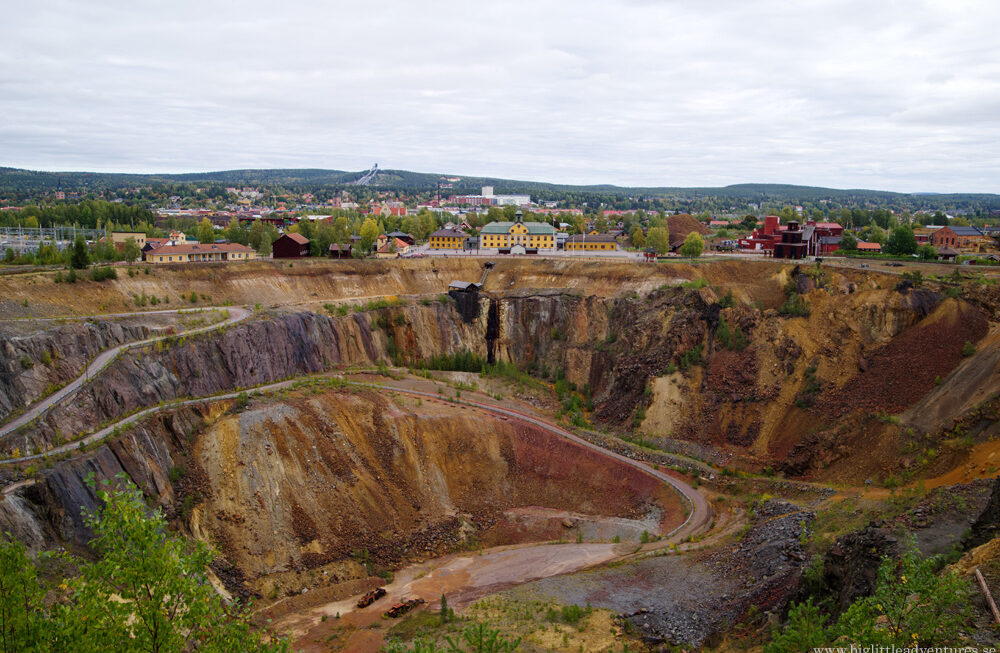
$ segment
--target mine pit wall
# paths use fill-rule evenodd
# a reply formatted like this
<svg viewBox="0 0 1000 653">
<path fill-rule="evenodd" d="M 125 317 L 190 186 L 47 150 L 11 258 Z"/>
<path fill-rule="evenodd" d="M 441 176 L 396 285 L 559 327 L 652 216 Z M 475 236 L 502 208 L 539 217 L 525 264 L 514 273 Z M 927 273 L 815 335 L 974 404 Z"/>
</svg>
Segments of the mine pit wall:
<svg viewBox="0 0 1000 653">
<path fill-rule="evenodd" d="M 127 351 L 78 393 L 46 414 L 35 426 L 9 435 L 2 443 L 3 450 L 35 451 L 75 434 L 94 430 L 101 425 L 142 408 L 188 396 L 195 397 L 208 396 L 238 388 L 245 388 L 332 369 L 357 365 L 367 366 L 382 361 L 392 363 L 391 349 L 401 352 L 403 360 L 423 360 L 432 356 L 470 350 L 485 357 L 485 316 L 473 324 L 464 323 L 451 305 L 434 302 L 425 306 L 418 304 L 337 318 L 313 313 L 282 314 L 229 327 L 219 332 L 205 333 L 167 345 Z"/>
<path fill-rule="evenodd" d="M 204 396 L 347 366 L 386 363 L 415 364 L 437 355 L 470 351 L 486 359 L 510 361 L 540 377 L 552 379 L 556 372 L 592 395 L 595 421 L 631 428 L 639 405 L 649 410 L 640 430 L 776 460 L 789 456 L 802 439 L 816 430 L 817 418 L 795 407 L 807 382 L 804 370 L 813 364 L 824 389 L 815 396 L 824 400 L 874 374 L 891 382 L 892 366 L 859 372 L 869 354 L 916 324 L 934 324 L 941 312 L 956 304 L 965 323 L 975 316 L 974 306 L 921 291 L 899 292 L 843 282 L 841 287 L 807 294 L 813 312 L 809 318 L 786 318 L 742 304 L 722 310 L 711 288 L 687 289 L 674 286 L 653 291 L 645 296 L 601 297 L 555 291 L 520 291 L 500 297 L 480 294 L 477 310 L 460 313 L 452 302 L 426 301 L 338 318 L 307 312 L 268 316 L 170 345 L 126 353 L 69 401 L 48 413 L 34 428 L 11 435 L 0 444 L 4 450 L 35 451 L 144 407 L 186 396 Z M 742 352 L 727 351 L 713 340 L 720 314 L 750 337 L 750 346 Z M 672 375 L 670 384 L 660 382 L 685 354 L 701 345 L 705 365 Z M 811 463 L 805 459 L 788 470 L 805 470 Z"/>
<path fill-rule="evenodd" d="M 393 568 L 415 558 L 442 554 L 475 537 L 487 545 L 508 542 L 503 510 L 525 506 L 539 506 L 594 515 L 635 519 L 655 516 L 667 531 L 685 518 L 680 498 L 664 484 L 634 468 L 530 426 L 502 420 L 454 405 L 417 406 L 416 399 L 390 399 L 373 392 L 327 390 L 292 393 L 289 397 L 255 400 L 243 413 L 229 414 L 226 401 L 206 407 L 186 407 L 145 419 L 128 434 L 78 458 L 60 462 L 41 472 L 39 482 L 0 500 L 0 525 L 35 550 L 59 545 L 81 550 L 92 535 L 84 519 L 99 506 L 93 490 L 85 481 L 92 473 L 97 482 L 123 474 L 141 488 L 149 501 L 184 530 L 215 545 L 224 554 L 219 566 L 266 595 L 275 577 L 304 588 L 317 577 L 307 571 L 322 568 L 324 583 L 348 582 L 365 574 L 352 559 L 353 552 L 367 550 L 373 561 Z"/>
<path fill-rule="evenodd" d="M 415 364 L 435 356 L 470 351 L 487 360 L 492 346 L 494 359 L 512 361 L 523 367 L 565 368 L 569 379 L 581 386 L 591 382 L 590 360 L 594 341 L 605 337 L 611 300 L 552 292 L 534 296 L 492 299 L 480 296 L 478 310 L 461 315 L 453 303 L 426 302 L 339 317 L 306 312 L 274 315 L 162 345 L 127 351 L 75 395 L 44 415 L 34 426 L 9 435 L 0 444 L 3 451 L 35 451 L 100 427 L 136 410 L 185 397 L 201 397 L 343 367 L 372 365 L 379 362 Z M 65 340 L 60 351 L 72 346 Z"/>
<path fill-rule="evenodd" d="M 92 359 L 102 351 L 132 341 L 140 340 L 150 336 L 150 329 L 144 325 L 124 325 L 112 322 L 86 322 L 58 326 L 39 332 L 22 336 L 0 335 L 0 420 L 43 395 L 50 386 L 65 384 L 78 376 Z"/>
<path fill-rule="evenodd" d="M 0 499 L 0 529 L 12 532 L 32 550 L 61 546 L 82 549 L 94 534 L 86 524 L 87 515 L 96 511 L 99 505 L 95 492 L 87 483 L 88 476 L 93 475 L 95 481 L 112 480 L 121 475 L 131 480 L 143 491 L 151 506 L 163 507 L 168 518 L 175 514 L 175 501 L 179 494 L 190 493 L 193 484 L 201 481 L 194 475 L 187 475 L 175 482 L 171 482 L 171 469 L 184 467 L 184 455 L 195 435 L 219 409 L 191 406 L 154 415 L 133 425 L 125 435 L 80 456 L 55 463 L 51 468 L 40 470 L 38 482 Z"/>
<path fill-rule="evenodd" d="M 462 521 L 472 522 L 477 536 L 490 529 L 496 543 L 503 543 L 502 512 L 512 507 L 537 505 L 598 515 L 635 518 L 660 510 L 669 525 L 684 519 L 678 497 L 656 480 L 639 471 L 524 424 L 493 419 L 469 409 L 447 406 L 428 411 L 409 400 L 392 401 L 372 393 L 327 392 L 318 396 L 293 400 L 221 420 L 205 432 L 194 448 L 194 458 L 209 480 L 208 498 L 201 512 L 201 527 L 222 543 L 228 559 L 253 578 L 302 566 L 310 568 L 349 557 L 352 551 L 367 550 L 377 562 L 396 566 L 409 557 L 444 551 L 462 541 Z"/>
</svg>

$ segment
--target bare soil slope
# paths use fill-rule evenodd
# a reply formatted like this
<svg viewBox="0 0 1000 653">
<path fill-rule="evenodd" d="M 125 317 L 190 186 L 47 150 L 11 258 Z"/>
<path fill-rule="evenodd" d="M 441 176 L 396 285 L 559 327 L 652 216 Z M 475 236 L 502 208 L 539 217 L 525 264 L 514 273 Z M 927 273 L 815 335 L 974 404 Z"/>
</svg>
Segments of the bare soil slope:
<svg viewBox="0 0 1000 653">
<path fill-rule="evenodd" d="M 362 550 L 379 563 L 394 565 L 408 558 L 446 550 L 472 538 L 492 544 L 508 541 L 504 511 L 521 506 L 540 506 L 595 515 L 631 518 L 653 517 L 667 530 L 684 519 L 678 496 L 655 479 L 601 455 L 519 423 L 507 422 L 472 409 L 439 402 L 389 398 L 376 394 L 327 390 L 314 394 L 306 392 L 280 400 L 255 401 L 244 413 L 219 419 L 198 438 L 190 461 L 206 484 L 192 520 L 193 529 L 219 544 L 229 560 L 251 578 L 343 560 Z"/>
</svg>

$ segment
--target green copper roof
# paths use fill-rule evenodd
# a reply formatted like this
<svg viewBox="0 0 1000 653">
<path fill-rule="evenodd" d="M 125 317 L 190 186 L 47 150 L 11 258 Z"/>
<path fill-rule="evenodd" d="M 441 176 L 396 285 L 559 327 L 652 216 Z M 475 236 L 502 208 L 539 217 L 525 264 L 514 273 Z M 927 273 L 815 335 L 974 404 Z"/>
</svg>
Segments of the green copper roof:
<svg viewBox="0 0 1000 653">
<path fill-rule="evenodd" d="M 555 231 L 554 227 L 546 223 L 532 222 L 525 222 L 524 224 L 527 229 L 529 235 L 554 235 Z M 507 234 L 514 222 L 505 221 L 507 222 L 495 222 L 489 223 L 482 228 L 480 234 L 495 234 L 500 235 Z"/>
</svg>

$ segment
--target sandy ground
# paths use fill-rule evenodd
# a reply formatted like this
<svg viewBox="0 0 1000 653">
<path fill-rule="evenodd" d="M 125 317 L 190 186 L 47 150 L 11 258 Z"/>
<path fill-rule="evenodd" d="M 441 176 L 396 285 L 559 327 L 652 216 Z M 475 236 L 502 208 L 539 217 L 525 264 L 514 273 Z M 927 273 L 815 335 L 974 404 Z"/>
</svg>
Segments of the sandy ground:
<svg viewBox="0 0 1000 653">
<path fill-rule="evenodd" d="M 311 651 L 327 651 L 325 641 L 335 629 L 355 628 L 342 647 L 344 651 L 377 650 L 381 645 L 382 637 L 373 638 L 372 624 L 391 626 L 394 622 L 382 619 L 381 614 L 394 603 L 411 598 L 421 598 L 434 607 L 445 593 L 452 608 L 460 608 L 485 595 L 534 580 L 586 569 L 615 559 L 631 551 L 633 544 L 583 543 L 579 544 L 541 544 L 512 547 L 499 547 L 476 553 L 450 555 L 408 567 L 398 572 L 394 581 L 385 587 L 387 595 L 367 608 L 359 609 L 355 605 L 359 597 L 333 602 L 285 617 L 275 622 L 273 627 L 292 636 L 294 650 Z"/>
</svg>

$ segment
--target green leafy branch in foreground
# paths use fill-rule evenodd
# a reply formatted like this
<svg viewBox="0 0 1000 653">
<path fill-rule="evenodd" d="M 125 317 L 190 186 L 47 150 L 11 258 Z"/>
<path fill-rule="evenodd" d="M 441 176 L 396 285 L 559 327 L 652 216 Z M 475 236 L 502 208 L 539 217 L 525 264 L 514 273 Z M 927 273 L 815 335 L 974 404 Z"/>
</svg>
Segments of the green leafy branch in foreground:
<svg viewBox="0 0 1000 653">
<path fill-rule="evenodd" d="M 29 557 L 23 545 L 8 535 L 0 545 L 0 652 L 119 651 L 234 653 L 243 651 L 276 652 L 289 650 L 286 641 L 271 637 L 251 624 L 247 606 L 237 603 L 228 606 L 210 584 L 206 569 L 215 555 L 206 544 L 171 535 L 159 508 L 149 513 L 139 489 L 121 474 L 114 483 L 103 482 L 96 492 L 105 507 L 86 519 L 95 536 L 91 543 L 95 560 L 76 559 L 67 554 L 41 554 L 37 563 L 59 562 L 77 569 L 76 575 L 48 588 L 40 581 L 36 561 Z M 91 475 L 87 483 L 96 486 Z"/>
<path fill-rule="evenodd" d="M 955 572 L 936 573 L 941 563 L 940 556 L 923 559 L 911 537 L 906 551 L 898 561 L 888 557 L 883 560 L 878 571 L 875 592 L 854 602 L 835 623 L 827 624 L 827 618 L 811 600 L 791 607 L 785 626 L 764 649 L 765 653 L 788 653 L 835 645 L 834 642 L 905 647 L 925 647 L 951 645 L 961 641 L 961 626 L 968 616 L 967 583 Z"/>
</svg>

